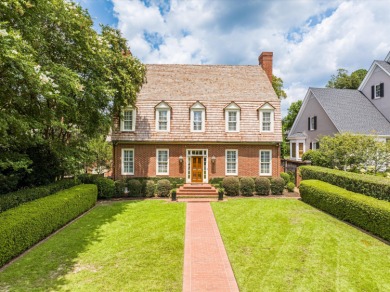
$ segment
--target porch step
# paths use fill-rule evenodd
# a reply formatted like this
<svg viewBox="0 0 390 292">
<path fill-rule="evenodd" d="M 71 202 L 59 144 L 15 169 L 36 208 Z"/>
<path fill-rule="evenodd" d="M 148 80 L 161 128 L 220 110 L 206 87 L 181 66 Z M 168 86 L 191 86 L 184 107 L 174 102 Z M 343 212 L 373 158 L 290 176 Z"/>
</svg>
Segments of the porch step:
<svg viewBox="0 0 390 292">
<path fill-rule="evenodd" d="M 209 197 L 212 198 L 218 197 L 218 191 L 212 186 L 208 184 L 186 184 L 182 186 L 177 190 L 177 197 L 190 198 L 190 197 L 195 198 Z"/>
</svg>

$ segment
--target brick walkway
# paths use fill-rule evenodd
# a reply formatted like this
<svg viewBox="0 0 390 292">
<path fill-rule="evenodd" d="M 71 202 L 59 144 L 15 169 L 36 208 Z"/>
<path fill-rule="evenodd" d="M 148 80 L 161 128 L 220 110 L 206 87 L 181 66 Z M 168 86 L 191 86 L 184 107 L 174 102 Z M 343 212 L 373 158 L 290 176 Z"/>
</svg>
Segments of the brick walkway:
<svg viewBox="0 0 390 292">
<path fill-rule="evenodd" d="M 183 288 L 183 292 L 204 291 L 239 291 L 230 263 L 211 208 L 210 203 L 206 202 L 189 202 L 187 204 L 184 265 Z"/>
</svg>

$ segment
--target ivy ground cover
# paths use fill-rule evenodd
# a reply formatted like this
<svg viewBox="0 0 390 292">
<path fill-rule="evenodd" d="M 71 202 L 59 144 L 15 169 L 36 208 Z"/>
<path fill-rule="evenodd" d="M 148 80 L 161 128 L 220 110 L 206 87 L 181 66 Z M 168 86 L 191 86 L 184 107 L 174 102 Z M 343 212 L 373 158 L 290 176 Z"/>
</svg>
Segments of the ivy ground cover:
<svg viewBox="0 0 390 292">
<path fill-rule="evenodd" d="M 390 291 L 390 246 L 353 227 L 330 216 L 298 200 L 284 199 L 271 200 L 267 199 L 244 199 L 212 204 L 213 209 L 240 291 Z"/>
<path fill-rule="evenodd" d="M 90 212 L 23 256 L 0 272 L 0 291 L 155 291 L 181 291 L 184 253 L 185 218 L 185 204 L 174 204 L 161 201 L 129 201 L 100 204 Z"/>
</svg>

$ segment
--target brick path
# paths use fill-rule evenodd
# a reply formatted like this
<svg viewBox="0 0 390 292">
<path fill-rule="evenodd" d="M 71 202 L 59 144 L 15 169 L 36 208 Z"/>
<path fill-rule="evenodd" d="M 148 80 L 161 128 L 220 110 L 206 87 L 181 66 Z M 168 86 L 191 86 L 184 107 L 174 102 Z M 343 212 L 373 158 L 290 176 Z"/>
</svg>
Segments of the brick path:
<svg viewBox="0 0 390 292">
<path fill-rule="evenodd" d="M 204 291 L 239 291 L 230 263 L 211 208 L 210 203 L 206 202 L 187 202 L 184 265 L 183 286 L 183 292 Z"/>
</svg>

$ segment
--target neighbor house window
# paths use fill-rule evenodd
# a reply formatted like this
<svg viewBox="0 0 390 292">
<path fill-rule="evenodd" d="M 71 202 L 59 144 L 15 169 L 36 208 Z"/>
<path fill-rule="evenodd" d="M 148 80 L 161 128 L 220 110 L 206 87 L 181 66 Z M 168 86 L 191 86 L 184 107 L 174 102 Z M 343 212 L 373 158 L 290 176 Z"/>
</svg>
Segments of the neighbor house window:
<svg viewBox="0 0 390 292">
<path fill-rule="evenodd" d="M 168 175 L 169 173 L 169 150 L 167 149 L 158 149 L 157 152 L 157 163 L 156 167 L 157 171 L 156 170 L 157 175 Z"/>
<path fill-rule="evenodd" d="M 226 107 L 225 108 L 225 116 L 226 132 L 239 132 L 240 130 L 240 107 L 236 104 L 233 101 L 231 104 Z"/>
<path fill-rule="evenodd" d="M 191 113 L 191 131 L 194 132 L 204 132 L 205 130 L 205 108 L 200 102 L 196 102 L 191 108 L 190 115 Z"/>
<path fill-rule="evenodd" d="M 272 176 L 272 150 L 260 150 L 260 175 Z"/>
<path fill-rule="evenodd" d="M 134 173 L 134 149 L 122 149 L 122 174 L 125 175 L 133 175 Z"/>
<path fill-rule="evenodd" d="M 238 151 L 236 150 L 226 150 L 226 175 L 237 175 L 238 173 Z"/>
<path fill-rule="evenodd" d="M 171 131 L 170 130 L 170 125 L 171 109 L 169 105 L 165 102 L 161 102 L 155 107 L 156 113 L 156 131 L 167 132 Z"/>
<path fill-rule="evenodd" d="M 136 110 L 130 107 L 122 110 L 121 121 L 121 131 L 134 131 L 135 129 L 136 114 Z"/>
<path fill-rule="evenodd" d="M 317 128 L 317 117 L 315 116 L 311 117 L 309 117 L 308 120 L 308 129 L 312 131 L 312 130 L 316 130 Z"/>
<path fill-rule="evenodd" d="M 300 143 L 298 144 L 299 146 L 299 154 L 298 152 L 299 155 L 300 160 L 301 159 L 304 152 L 304 143 Z"/>
<path fill-rule="evenodd" d="M 372 85 L 372 91 L 371 98 L 374 99 L 384 97 L 384 83 L 379 83 L 381 84 Z"/>
<path fill-rule="evenodd" d="M 270 104 L 266 103 L 266 104 L 262 106 L 259 110 L 260 130 L 260 132 L 273 132 L 274 130 L 274 109 Z"/>
<path fill-rule="evenodd" d="M 291 156 L 292 158 L 296 158 L 296 143 L 291 143 Z"/>
</svg>

